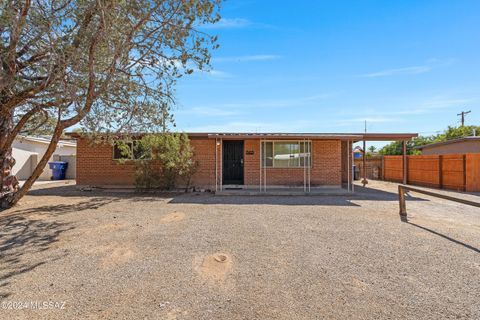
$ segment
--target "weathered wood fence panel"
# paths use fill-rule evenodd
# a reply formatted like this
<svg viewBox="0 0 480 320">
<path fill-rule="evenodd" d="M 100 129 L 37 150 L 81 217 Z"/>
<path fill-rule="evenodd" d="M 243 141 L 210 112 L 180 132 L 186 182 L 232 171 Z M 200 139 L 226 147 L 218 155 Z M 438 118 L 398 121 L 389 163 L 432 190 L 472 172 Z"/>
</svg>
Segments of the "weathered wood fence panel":
<svg viewBox="0 0 480 320">
<path fill-rule="evenodd" d="M 425 155 L 423 156 L 407 157 L 407 173 L 408 171 L 407 180 L 412 184 L 421 185 L 429 187 L 440 187 L 439 174 L 439 161 L 438 156 Z"/>
<path fill-rule="evenodd" d="M 383 157 L 381 156 L 376 156 L 372 157 L 367 157 L 366 162 L 366 175 L 367 179 L 380 180 L 384 179 L 383 178 L 383 172 L 382 168 L 383 164 Z M 360 177 L 364 177 L 363 168 L 363 159 L 361 158 L 356 158 L 355 160 L 354 158 L 354 163 L 359 169 L 360 173 Z"/>
<path fill-rule="evenodd" d="M 407 184 L 447 189 L 469 191 L 480 191 L 480 154 L 453 154 L 451 155 L 413 155 L 407 156 Z M 384 156 L 384 180 L 398 182 L 402 182 L 403 178 L 402 156 Z"/>
<path fill-rule="evenodd" d="M 446 189 L 459 190 L 466 190 L 465 177 L 466 172 L 464 166 L 464 155 L 443 155 L 441 158 L 443 162 L 442 167 L 442 188 Z"/>
<path fill-rule="evenodd" d="M 390 181 L 401 182 L 402 182 L 403 178 L 403 160 L 402 156 L 384 156 L 384 180 Z"/>
<path fill-rule="evenodd" d="M 466 180 L 466 190 L 469 191 L 480 191 L 480 154 L 467 154 L 466 157 L 466 173 L 467 171 Z"/>
</svg>

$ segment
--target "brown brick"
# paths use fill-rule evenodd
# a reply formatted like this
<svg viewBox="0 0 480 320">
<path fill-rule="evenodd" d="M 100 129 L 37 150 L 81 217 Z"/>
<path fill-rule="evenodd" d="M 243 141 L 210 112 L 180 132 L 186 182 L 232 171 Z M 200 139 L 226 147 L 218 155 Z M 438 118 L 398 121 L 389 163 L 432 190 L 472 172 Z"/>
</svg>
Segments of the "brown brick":
<svg viewBox="0 0 480 320">
<path fill-rule="evenodd" d="M 113 150 L 110 144 L 91 145 L 85 138 L 79 138 L 77 146 L 77 185 L 133 185 L 134 173 L 134 161 L 129 161 L 122 163 L 113 159 Z M 340 185 L 342 181 L 342 173 L 345 169 L 345 145 L 344 154 L 342 158 L 342 145 L 340 140 L 312 140 L 312 149 L 311 186 L 324 185 Z M 205 137 L 191 137 L 191 143 L 195 151 L 195 158 L 199 164 L 198 170 L 193 178 L 192 185 L 201 188 L 215 189 L 215 177 L 217 176 L 217 183 L 221 184 L 221 168 L 222 164 L 221 155 L 221 143 L 216 147 L 216 140 Z M 253 151 L 253 154 L 244 154 L 244 181 L 247 186 L 258 186 L 260 181 L 260 139 L 249 139 L 244 142 L 244 150 Z M 266 175 L 267 185 L 303 185 L 304 177 L 304 168 L 266 168 Z M 215 159 L 217 159 L 217 172 L 216 176 Z M 217 148 L 217 155 L 214 153 Z"/>
</svg>

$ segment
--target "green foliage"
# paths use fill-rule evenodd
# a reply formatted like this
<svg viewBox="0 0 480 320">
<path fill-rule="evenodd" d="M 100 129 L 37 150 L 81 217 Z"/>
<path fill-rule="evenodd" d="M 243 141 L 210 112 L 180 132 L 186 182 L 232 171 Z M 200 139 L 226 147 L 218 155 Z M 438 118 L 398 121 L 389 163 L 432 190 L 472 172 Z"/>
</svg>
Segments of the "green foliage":
<svg viewBox="0 0 480 320">
<path fill-rule="evenodd" d="M 480 133 L 480 126 L 467 126 L 453 127 L 449 126 L 444 132 L 440 134 L 435 137 L 434 142 L 439 142 L 454 139 L 468 136 L 472 136 L 475 130 L 475 135 L 479 135 Z"/>
<path fill-rule="evenodd" d="M 50 146 L 41 158 L 30 176 L 15 196 L 3 201 L 3 190 L 12 190 L 12 183 L 0 185 L 0 205 L 11 205 L 25 194 L 39 176 L 54 151 L 62 132 L 70 128 L 79 127 L 91 138 L 97 137 L 97 142 L 104 142 L 106 136 L 112 136 L 111 141 L 118 136 L 138 132 L 158 132 L 173 120 L 170 108 L 175 105 L 175 86 L 179 78 L 195 71 L 210 71 L 211 51 L 218 48 L 217 36 L 208 34 L 204 27 L 219 21 L 221 0 L 126 0 L 119 1 L 99 0 L 57 0 L 45 1 L 8 0 L 0 2 L 0 108 L 0 153 L 1 157 L 0 180 L 6 182 L 11 172 L 11 160 L 2 161 L 11 157 L 11 147 L 17 135 L 27 133 L 52 135 Z"/>
<path fill-rule="evenodd" d="M 169 190 L 176 188 L 178 182 L 180 182 L 188 189 L 190 185 L 191 179 L 197 170 L 198 164 L 193 158 L 194 152 L 187 135 L 184 133 L 164 133 L 158 135 L 152 134 L 144 136 L 142 139 L 137 141 L 136 147 L 139 152 L 136 163 L 135 182 L 138 189 L 146 189 L 157 188 Z"/>
<path fill-rule="evenodd" d="M 418 154 L 422 153 L 414 147 L 416 147 L 432 143 L 441 142 L 449 140 L 468 136 L 472 136 L 475 130 L 475 135 L 480 135 L 480 126 L 467 126 L 453 127 L 449 126 L 443 133 L 435 135 L 427 136 L 420 136 L 411 140 L 407 142 L 407 154 L 411 155 Z M 394 141 L 380 149 L 379 153 L 382 155 L 402 155 L 402 141 Z"/>
</svg>

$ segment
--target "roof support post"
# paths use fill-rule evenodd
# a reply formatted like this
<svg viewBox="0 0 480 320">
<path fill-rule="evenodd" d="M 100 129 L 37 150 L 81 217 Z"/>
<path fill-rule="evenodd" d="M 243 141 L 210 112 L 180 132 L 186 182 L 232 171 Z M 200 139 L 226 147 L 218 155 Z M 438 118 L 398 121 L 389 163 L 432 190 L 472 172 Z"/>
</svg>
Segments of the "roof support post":
<svg viewBox="0 0 480 320">
<path fill-rule="evenodd" d="M 363 157 L 362 166 L 363 176 L 362 183 L 364 188 L 368 183 L 368 181 L 366 177 L 366 155 L 367 157 L 366 148 L 366 140 L 363 140 Z"/>
<path fill-rule="evenodd" d="M 407 146 L 406 142 L 408 141 L 404 140 L 402 142 L 402 153 L 403 159 L 402 163 L 403 169 L 403 184 L 407 184 L 407 178 L 408 174 L 407 169 L 407 150 L 406 146 Z"/>
<path fill-rule="evenodd" d="M 351 186 L 351 191 L 354 192 L 354 179 L 353 170 L 354 158 L 353 141 L 351 141 L 350 144 L 349 149 L 350 147 L 350 155 L 349 155 L 351 158 L 351 167 L 349 168 L 350 172 L 351 175 L 352 173 Z"/>
<path fill-rule="evenodd" d="M 307 169 L 308 175 L 308 191 L 310 194 L 311 190 L 311 171 L 312 161 L 311 163 L 312 155 L 313 141 L 309 140 L 311 141 L 307 144 L 308 152 L 308 165 Z"/>
<path fill-rule="evenodd" d="M 303 155 L 301 151 L 299 160 L 301 160 L 303 156 L 303 188 L 304 192 L 306 192 L 307 187 L 306 174 L 307 156 L 306 141 L 304 138 L 303 143 Z"/>
<path fill-rule="evenodd" d="M 267 148 L 267 144 L 265 140 L 264 139 L 263 144 L 264 149 L 263 151 L 265 154 L 263 158 L 263 191 L 266 192 L 267 192 L 267 156 L 266 152 Z M 272 166 L 273 164 L 273 158 L 272 160 Z M 272 147 L 273 149 L 273 145 L 272 143 Z"/>
<path fill-rule="evenodd" d="M 346 143 L 346 145 L 347 145 L 345 149 L 346 149 L 347 165 L 347 189 L 350 193 L 351 189 L 351 179 L 352 167 L 350 164 L 350 156 L 351 152 L 349 150 L 350 146 L 350 142 L 349 139 Z"/>
<path fill-rule="evenodd" d="M 219 179 L 220 191 L 224 190 L 223 189 L 223 138 L 221 138 L 220 141 L 220 170 Z"/>
<path fill-rule="evenodd" d="M 217 137 L 215 140 L 215 190 L 217 193 L 218 189 L 218 143 L 219 145 Z"/>
<path fill-rule="evenodd" d="M 259 148 L 260 152 L 259 159 L 260 159 L 259 164 L 259 190 L 261 193 L 262 189 L 262 160 L 264 155 L 263 154 L 263 139 L 261 139 Z"/>
</svg>

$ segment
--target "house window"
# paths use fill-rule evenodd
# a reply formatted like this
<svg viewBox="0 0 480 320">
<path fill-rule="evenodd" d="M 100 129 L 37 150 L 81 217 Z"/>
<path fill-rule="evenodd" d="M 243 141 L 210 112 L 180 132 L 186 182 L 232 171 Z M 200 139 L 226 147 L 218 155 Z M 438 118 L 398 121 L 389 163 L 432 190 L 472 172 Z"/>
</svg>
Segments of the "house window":
<svg viewBox="0 0 480 320">
<path fill-rule="evenodd" d="M 113 160 L 132 160 L 147 159 L 151 159 L 151 155 L 148 151 L 143 149 L 141 145 L 136 141 L 131 142 L 116 142 L 113 147 Z"/>
<path fill-rule="evenodd" d="M 311 166 L 311 141 L 268 141 L 262 143 L 262 156 L 261 158 L 263 167 L 286 168 L 307 167 Z"/>
</svg>

